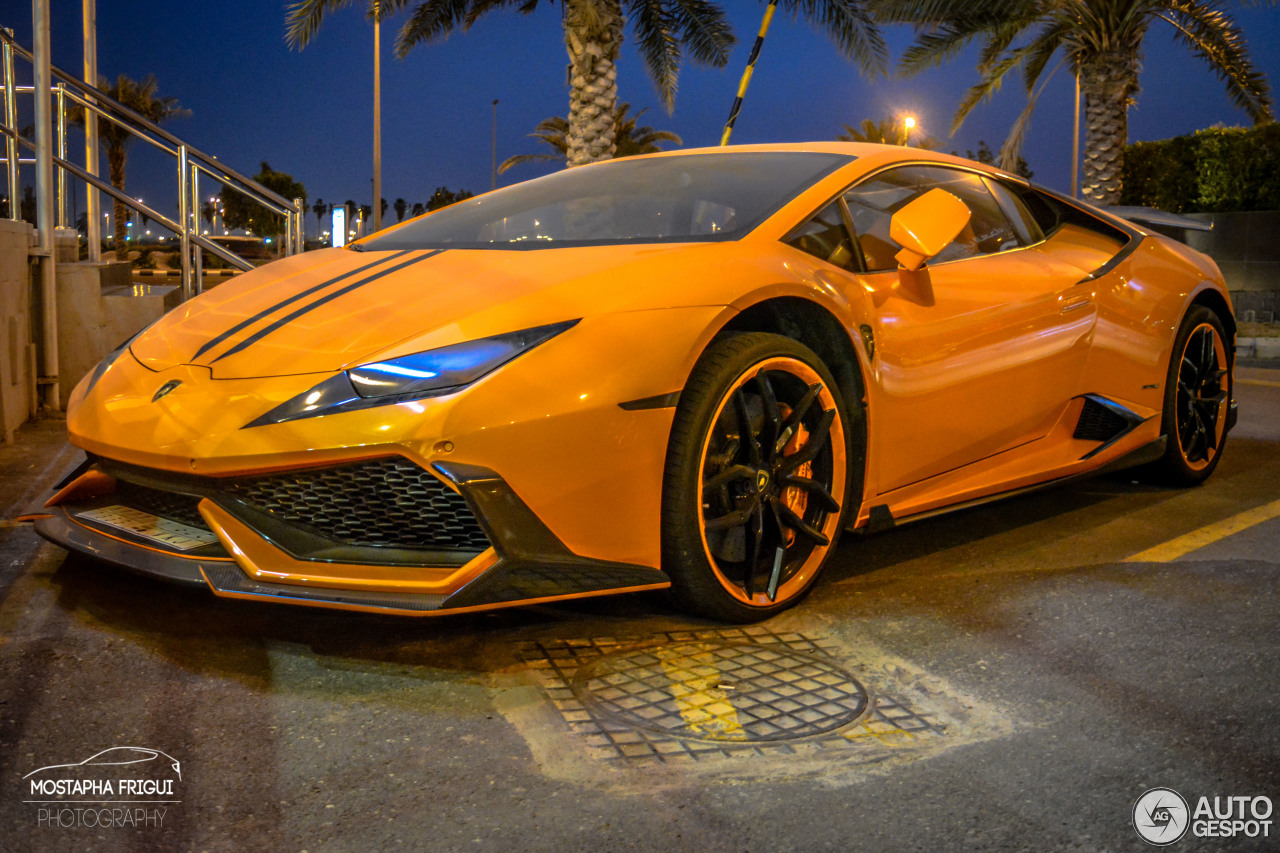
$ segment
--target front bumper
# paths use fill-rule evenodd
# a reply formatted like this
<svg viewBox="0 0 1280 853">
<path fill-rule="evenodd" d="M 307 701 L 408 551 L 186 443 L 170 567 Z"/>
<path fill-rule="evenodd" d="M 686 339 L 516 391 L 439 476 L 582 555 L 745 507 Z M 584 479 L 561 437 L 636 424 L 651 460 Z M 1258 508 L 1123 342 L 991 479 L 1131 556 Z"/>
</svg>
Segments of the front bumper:
<svg viewBox="0 0 1280 853">
<path fill-rule="evenodd" d="M 437 462 L 429 473 L 400 456 L 383 458 L 271 476 L 274 482 L 296 481 L 288 505 L 244 499 L 262 491 L 264 478 L 245 479 L 188 477 L 91 458 L 48 503 L 52 514 L 35 522 L 37 532 L 57 545 L 163 580 L 208 588 L 218 596 L 407 615 L 465 611 L 668 587 L 669 579 L 656 568 L 581 557 L 563 544 L 497 473 L 483 467 Z M 418 500 L 435 483 L 429 507 L 442 507 L 447 517 L 420 519 L 411 506 L 403 521 L 372 530 L 370 518 L 385 519 L 396 507 L 367 506 L 344 491 L 336 507 L 333 494 L 297 486 L 350 475 L 351 468 L 381 465 L 394 472 L 410 466 L 422 476 L 407 485 Z M 122 505 L 217 535 L 214 543 L 183 549 L 85 517 L 84 513 Z M 342 525 L 341 517 L 364 512 L 361 525 Z M 402 525 L 411 541 L 394 541 Z M 446 500 L 460 496 L 466 512 Z M 299 521 L 298 506 L 310 512 Z"/>
</svg>

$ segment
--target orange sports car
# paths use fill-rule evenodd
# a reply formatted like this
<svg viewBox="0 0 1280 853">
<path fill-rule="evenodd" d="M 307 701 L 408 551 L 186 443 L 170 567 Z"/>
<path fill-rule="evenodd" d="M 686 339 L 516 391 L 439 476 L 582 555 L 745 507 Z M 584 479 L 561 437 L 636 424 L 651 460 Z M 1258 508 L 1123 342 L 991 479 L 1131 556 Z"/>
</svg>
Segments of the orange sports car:
<svg viewBox="0 0 1280 853">
<path fill-rule="evenodd" d="M 111 353 L 75 389 L 68 412 L 69 437 L 87 456 L 50 499 L 38 532 L 59 545 L 154 576 L 208 588 L 218 596 L 411 615 L 458 612 L 627 591 L 667 589 L 678 606 L 725 621 L 759 620 L 797 603 L 814 585 L 843 530 L 876 530 L 1011 493 L 1130 465 L 1173 484 L 1197 484 L 1214 470 L 1235 417 L 1231 376 L 1235 322 L 1220 272 L 1210 258 L 1125 220 L 982 165 L 922 149 L 819 142 L 670 152 L 576 168 L 479 196 L 341 247 L 280 259 L 186 303 Z"/>
</svg>

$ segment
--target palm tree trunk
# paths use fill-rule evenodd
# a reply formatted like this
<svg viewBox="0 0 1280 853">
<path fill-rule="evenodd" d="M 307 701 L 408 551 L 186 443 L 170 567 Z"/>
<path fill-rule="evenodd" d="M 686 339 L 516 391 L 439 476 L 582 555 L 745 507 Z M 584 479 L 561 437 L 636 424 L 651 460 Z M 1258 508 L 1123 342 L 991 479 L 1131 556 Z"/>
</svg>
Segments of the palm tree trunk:
<svg viewBox="0 0 1280 853">
<path fill-rule="evenodd" d="M 1098 55 L 1080 65 L 1080 86 L 1085 98 L 1086 130 L 1082 195 L 1094 204 L 1111 205 L 1119 203 L 1121 187 L 1121 170 L 1124 146 L 1127 141 L 1127 110 L 1138 89 L 1136 55 L 1119 50 Z"/>
<path fill-rule="evenodd" d="M 616 63 L 623 37 L 623 14 L 619 0 L 566 0 L 564 15 L 565 41 L 570 60 L 570 101 L 567 162 L 570 167 L 611 158 L 615 155 L 614 111 L 617 97 Z"/>
<path fill-rule="evenodd" d="M 129 247 L 127 241 L 127 221 L 130 214 L 128 209 L 119 199 L 113 199 L 113 214 L 115 253 L 116 261 L 127 261 L 129 257 Z M 109 148 L 107 152 L 108 156 L 110 180 L 113 186 L 122 191 L 125 189 L 126 166 L 126 152 L 122 149 Z"/>
</svg>

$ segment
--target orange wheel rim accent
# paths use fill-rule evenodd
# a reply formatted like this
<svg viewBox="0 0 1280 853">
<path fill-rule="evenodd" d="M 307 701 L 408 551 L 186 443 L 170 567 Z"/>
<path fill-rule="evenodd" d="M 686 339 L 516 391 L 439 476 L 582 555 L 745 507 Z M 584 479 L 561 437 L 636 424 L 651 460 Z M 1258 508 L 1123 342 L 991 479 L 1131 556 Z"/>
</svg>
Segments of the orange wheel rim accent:
<svg viewBox="0 0 1280 853">
<path fill-rule="evenodd" d="M 737 600 L 748 605 L 764 607 L 787 601 L 805 589 L 825 558 L 838 530 L 847 477 L 847 463 L 844 426 L 831 389 L 811 366 L 792 357 L 774 357 L 761 361 L 741 373 L 719 401 L 699 455 L 699 531 L 704 554 L 721 587 Z M 762 488 L 771 489 L 777 504 L 786 507 L 826 540 L 826 545 L 814 542 L 803 532 L 786 539 L 786 521 L 768 537 L 774 557 L 774 569 L 770 572 L 757 547 L 754 561 L 751 557 L 751 542 L 746 542 L 746 559 L 738 562 L 726 560 L 713 543 L 720 531 L 708 527 L 722 522 L 724 515 L 708 518 L 708 483 L 708 463 L 717 464 L 713 446 L 727 412 L 736 409 L 749 384 L 761 388 L 760 378 L 771 384 L 787 385 L 795 387 L 819 388 L 790 435 L 778 445 L 779 436 L 771 434 L 766 424 L 755 439 L 774 438 L 776 467 L 788 472 Z M 831 417 L 825 440 L 815 459 L 794 461 L 807 450 L 805 442 L 829 411 Z M 814 482 L 836 503 L 835 510 L 813 490 L 815 486 L 788 485 L 787 476 Z M 749 589 L 744 577 L 749 563 L 752 571 L 759 569 L 758 582 Z M 777 399 L 778 409 L 794 410 L 796 401 Z M 770 596 L 771 574 L 778 577 Z M 751 532 L 748 527 L 743 535 L 750 540 Z M 747 461 L 745 452 L 736 462 Z M 743 471 L 739 481 L 748 479 Z"/>
<path fill-rule="evenodd" d="M 1175 438 L 1184 461 L 1192 471 L 1201 471 L 1213 462 L 1220 448 L 1226 425 L 1226 411 L 1229 404 L 1229 380 L 1225 345 L 1216 328 L 1210 323 L 1202 323 L 1193 329 L 1186 341 L 1180 358 L 1175 395 Z"/>
</svg>

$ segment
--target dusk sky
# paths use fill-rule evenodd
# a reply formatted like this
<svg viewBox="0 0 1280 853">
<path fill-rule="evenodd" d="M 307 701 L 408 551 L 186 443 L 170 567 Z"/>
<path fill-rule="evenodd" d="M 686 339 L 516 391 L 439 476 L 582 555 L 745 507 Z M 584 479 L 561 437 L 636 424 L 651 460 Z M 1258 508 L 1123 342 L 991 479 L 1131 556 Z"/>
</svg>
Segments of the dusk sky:
<svg viewBox="0 0 1280 853">
<path fill-rule="evenodd" d="M 128 0 L 98 0 L 100 73 L 158 76 L 161 95 L 177 97 L 193 114 L 167 126 L 173 133 L 246 174 L 254 174 L 263 160 L 305 184 L 311 201 L 371 200 L 372 26 L 363 15 L 364 2 L 329 16 L 314 41 L 299 53 L 284 42 L 285 2 L 246 0 L 144 7 Z M 444 42 L 418 47 L 404 61 L 393 58 L 392 44 L 403 17 L 383 27 L 383 196 L 425 202 L 437 185 L 482 192 L 490 187 L 492 100 L 498 103 L 498 159 L 539 150 L 540 144 L 526 136 L 542 118 L 567 113 L 566 63 L 558 8 L 547 8 L 529 16 L 497 12 Z M 925 132 L 962 154 L 983 139 L 997 150 L 1026 99 L 1019 79 L 1012 75 L 1003 93 L 977 109 L 953 139 L 947 137 L 955 105 L 975 77 L 973 54 L 916 78 L 865 79 L 813 25 L 779 14 L 774 20 L 734 133 L 733 143 L 831 139 L 847 124 L 913 113 Z M 716 145 L 766 3 L 753 0 L 725 2 L 738 39 L 728 68 L 713 69 L 687 64 L 682 73 L 674 114 L 666 115 L 632 45 L 624 45 L 619 75 L 619 98 L 646 112 L 641 122 L 680 134 L 686 147 Z M 1159 139 L 1211 126 L 1248 124 L 1247 116 L 1232 107 L 1216 75 L 1171 39 L 1171 28 L 1157 21 L 1148 37 L 1138 105 L 1130 113 L 1130 141 Z M 1072 79 L 1060 68 L 1042 97 L 1023 153 L 1039 183 L 1066 191 L 1069 183 Z M 1280 79 L 1280 9 L 1240 8 L 1234 14 L 1246 33 L 1254 61 L 1275 87 Z M 130 161 L 129 191 L 174 209 L 172 162 L 146 156 L 138 146 Z M 80 3 L 76 0 L 53 1 L 53 62 L 67 71 L 81 71 Z M 5 0 L 0 25 L 13 28 L 22 45 L 31 47 L 31 6 L 21 0 Z M 545 174 L 552 166 L 524 165 L 499 176 L 499 185 Z M 888 32 L 895 59 L 911 39 L 908 30 Z"/>
</svg>

